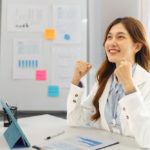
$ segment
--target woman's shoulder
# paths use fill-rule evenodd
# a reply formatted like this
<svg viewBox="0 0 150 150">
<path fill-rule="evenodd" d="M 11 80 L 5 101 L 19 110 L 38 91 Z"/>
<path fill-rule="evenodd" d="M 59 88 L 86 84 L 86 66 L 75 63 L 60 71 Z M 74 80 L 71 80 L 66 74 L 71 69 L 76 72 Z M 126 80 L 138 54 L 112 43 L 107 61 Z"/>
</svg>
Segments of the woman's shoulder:
<svg viewBox="0 0 150 150">
<path fill-rule="evenodd" d="M 150 77 L 150 72 L 149 72 L 139 65 L 137 64 L 136 68 L 135 73 L 137 77 L 140 76 L 138 77 L 142 76 L 142 78 L 145 77 L 147 78 Z"/>
<path fill-rule="evenodd" d="M 150 84 L 150 72 L 149 72 L 139 65 L 137 65 L 135 70 L 134 77 L 133 76 L 135 83 L 136 81 L 137 85 L 139 85 L 145 83 Z"/>
</svg>

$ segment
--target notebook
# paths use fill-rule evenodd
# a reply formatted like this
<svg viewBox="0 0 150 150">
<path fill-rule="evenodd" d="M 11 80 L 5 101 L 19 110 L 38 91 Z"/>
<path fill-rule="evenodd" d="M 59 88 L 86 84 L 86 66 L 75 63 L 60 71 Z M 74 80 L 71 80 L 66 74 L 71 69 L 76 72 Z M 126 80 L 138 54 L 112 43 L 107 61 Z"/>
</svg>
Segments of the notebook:
<svg viewBox="0 0 150 150">
<path fill-rule="evenodd" d="M 30 147 L 30 144 L 28 140 L 22 130 L 17 121 L 12 112 L 8 106 L 5 102 L 1 101 L 1 104 L 4 111 L 5 109 L 5 111 L 10 119 L 11 120 L 11 124 L 10 125 L 4 133 L 4 136 L 8 144 L 11 149 L 13 148 L 22 147 Z"/>
</svg>

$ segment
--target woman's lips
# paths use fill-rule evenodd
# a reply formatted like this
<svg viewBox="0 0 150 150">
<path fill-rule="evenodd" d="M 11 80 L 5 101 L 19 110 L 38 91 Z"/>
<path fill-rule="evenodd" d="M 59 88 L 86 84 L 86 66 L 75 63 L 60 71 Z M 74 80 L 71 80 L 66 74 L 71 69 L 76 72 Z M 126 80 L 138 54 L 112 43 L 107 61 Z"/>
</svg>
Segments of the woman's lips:
<svg viewBox="0 0 150 150">
<path fill-rule="evenodd" d="M 111 54 L 115 54 L 121 51 L 117 49 L 110 49 L 107 51 Z"/>
</svg>

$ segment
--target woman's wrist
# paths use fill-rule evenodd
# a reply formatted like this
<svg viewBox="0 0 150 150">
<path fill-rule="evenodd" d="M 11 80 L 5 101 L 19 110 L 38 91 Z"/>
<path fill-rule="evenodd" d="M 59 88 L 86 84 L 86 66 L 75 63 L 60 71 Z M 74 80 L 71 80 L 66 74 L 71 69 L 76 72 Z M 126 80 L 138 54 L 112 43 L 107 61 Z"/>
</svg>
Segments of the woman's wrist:
<svg viewBox="0 0 150 150">
<path fill-rule="evenodd" d="M 80 82 L 80 80 L 74 79 L 70 82 L 73 84 L 78 86 Z"/>
<path fill-rule="evenodd" d="M 132 93 L 136 92 L 136 88 L 132 88 L 132 89 L 125 91 L 125 95 L 128 95 Z"/>
<path fill-rule="evenodd" d="M 124 85 L 124 91 L 126 95 L 136 92 L 136 88 L 134 84 L 135 83 L 128 83 L 128 85 L 127 83 L 125 87 Z"/>
</svg>

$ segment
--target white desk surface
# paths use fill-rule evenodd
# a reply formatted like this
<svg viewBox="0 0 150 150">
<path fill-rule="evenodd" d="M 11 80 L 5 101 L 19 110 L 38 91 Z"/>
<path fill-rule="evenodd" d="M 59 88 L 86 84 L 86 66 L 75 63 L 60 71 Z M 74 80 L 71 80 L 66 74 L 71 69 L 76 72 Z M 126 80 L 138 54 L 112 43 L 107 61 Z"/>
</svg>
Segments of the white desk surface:
<svg viewBox="0 0 150 150">
<path fill-rule="evenodd" d="M 111 136 L 112 138 L 116 139 L 121 143 L 116 145 L 105 148 L 105 150 L 140 150 L 139 146 L 138 146 L 133 138 L 121 136 L 116 134 L 112 134 L 112 133 L 96 129 L 78 128 L 71 128 L 67 126 L 66 121 L 67 120 L 63 119 L 49 115 L 41 115 L 37 116 L 18 119 L 18 122 L 22 129 L 24 133 L 28 139 L 32 146 L 33 145 L 38 145 L 44 144 L 45 141 L 46 143 L 45 137 L 56 134 L 57 133 L 63 130 L 65 130 L 65 132 L 64 134 L 54 138 L 50 140 L 59 139 L 63 139 L 72 136 L 84 135 L 92 137 L 106 138 Z M 9 150 L 9 148 L 7 142 L 6 142 L 4 137 L 3 134 L 6 129 L 6 128 L 3 127 L 3 123 L 1 120 L 0 125 L 0 150 Z M 31 148 L 18 148 L 15 150 L 33 150 L 33 148 L 29 147 Z"/>
</svg>

